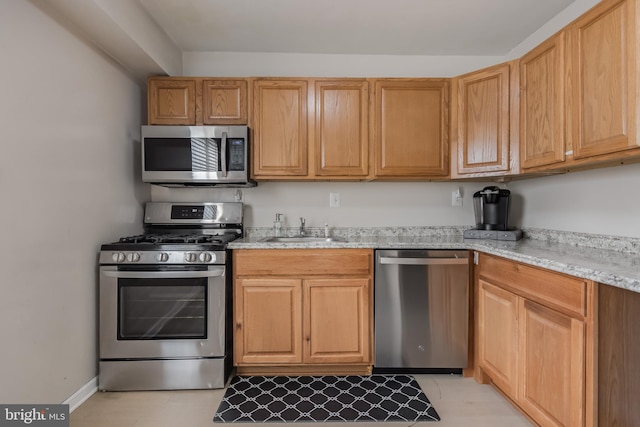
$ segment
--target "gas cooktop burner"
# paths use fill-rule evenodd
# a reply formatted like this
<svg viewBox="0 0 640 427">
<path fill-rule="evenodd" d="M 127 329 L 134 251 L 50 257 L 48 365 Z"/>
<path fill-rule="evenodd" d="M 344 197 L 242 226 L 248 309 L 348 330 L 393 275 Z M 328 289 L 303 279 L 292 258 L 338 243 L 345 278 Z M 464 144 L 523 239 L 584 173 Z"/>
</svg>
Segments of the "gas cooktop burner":
<svg viewBox="0 0 640 427">
<path fill-rule="evenodd" d="M 120 238 L 119 243 L 135 244 L 138 243 L 165 244 L 222 244 L 234 239 L 236 237 L 232 235 L 226 236 L 198 234 L 178 234 L 166 233 L 162 234 L 154 233 L 150 233 Z"/>
</svg>

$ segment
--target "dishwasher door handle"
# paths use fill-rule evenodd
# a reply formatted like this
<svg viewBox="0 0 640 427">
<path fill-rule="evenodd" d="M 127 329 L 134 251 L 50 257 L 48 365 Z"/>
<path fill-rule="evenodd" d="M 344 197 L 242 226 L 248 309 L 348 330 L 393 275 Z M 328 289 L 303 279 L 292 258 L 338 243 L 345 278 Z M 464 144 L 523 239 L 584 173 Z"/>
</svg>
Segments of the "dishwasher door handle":
<svg viewBox="0 0 640 427">
<path fill-rule="evenodd" d="M 465 265 L 469 263 L 468 258 L 408 258 L 386 257 L 380 257 L 379 261 L 380 264 L 395 265 L 450 265 L 463 264 Z"/>
</svg>

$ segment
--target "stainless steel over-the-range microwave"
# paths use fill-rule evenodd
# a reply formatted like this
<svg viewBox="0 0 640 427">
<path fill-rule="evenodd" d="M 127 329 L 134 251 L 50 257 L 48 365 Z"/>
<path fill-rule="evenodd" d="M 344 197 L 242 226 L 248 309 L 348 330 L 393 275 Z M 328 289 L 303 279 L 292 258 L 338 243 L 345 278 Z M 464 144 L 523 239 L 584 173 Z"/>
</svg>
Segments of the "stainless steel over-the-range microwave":
<svg viewBox="0 0 640 427">
<path fill-rule="evenodd" d="M 142 126 L 141 132 L 142 160 L 142 181 L 169 186 L 207 185 L 228 186 L 254 186 L 255 182 L 250 179 L 249 146 L 248 127 L 243 125 L 230 125 L 228 126 Z"/>
</svg>

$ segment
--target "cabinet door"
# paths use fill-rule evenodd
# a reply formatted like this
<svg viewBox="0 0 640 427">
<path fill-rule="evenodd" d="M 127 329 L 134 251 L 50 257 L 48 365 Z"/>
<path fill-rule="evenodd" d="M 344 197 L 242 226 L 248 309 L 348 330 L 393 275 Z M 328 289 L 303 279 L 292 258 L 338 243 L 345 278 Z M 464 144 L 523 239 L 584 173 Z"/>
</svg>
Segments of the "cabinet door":
<svg viewBox="0 0 640 427">
<path fill-rule="evenodd" d="M 314 141 L 315 151 L 315 176 L 325 176 L 365 177 L 369 173 L 368 108 L 368 82 L 363 79 L 357 79 L 333 80 L 320 80 L 315 82 L 315 100 L 316 104 Z"/>
<path fill-rule="evenodd" d="M 205 125 L 226 124 L 247 124 L 247 84 L 246 80 L 211 80 L 205 79 L 202 84 L 203 86 L 202 98 L 203 110 L 203 122 Z"/>
<path fill-rule="evenodd" d="M 448 120 L 449 116 L 449 82 L 442 79 L 427 79 L 405 80 L 384 79 L 375 81 L 373 115 L 373 130 L 375 157 L 375 177 L 420 178 L 447 177 L 449 168 Z"/>
<path fill-rule="evenodd" d="M 253 176 L 257 178 L 275 177 L 308 176 L 307 156 L 308 138 L 308 82 L 304 80 L 284 80 L 258 79 L 253 82 Z"/>
<path fill-rule="evenodd" d="M 526 169 L 536 167 L 556 164 L 565 160 L 565 110 L 564 101 L 565 97 L 564 82 L 564 32 L 547 40 L 524 56 L 520 63 L 520 80 L 521 88 L 520 151 L 521 167 Z"/>
<path fill-rule="evenodd" d="M 195 79 L 172 78 L 148 78 L 148 125 L 196 125 L 196 89 L 197 83 Z"/>
<path fill-rule="evenodd" d="M 518 400 L 525 411 L 542 426 L 583 426 L 585 422 L 584 418 L 585 382 L 585 329 L 584 322 L 570 317 L 538 304 L 522 299 L 520 302 L 522 315 L 520 319 L 521 337 L 520 347 L 522 374 Z"/>
<path fill-rule="evenodd" d="M 510 97 L 511 65 L 507 63 L 458 77 L 453 82 L 454 91 L 452 114 L 454 132 L 452 174 L 466 175 L 487 172 L 505 172 L 511 169 L 510 160 L 511 156 L 510 147 L 511 143 L 510 128 Z"/>
<path fill-rule="evenodd" d="M 637 327 L 640 323 L 640 293 L 625 289 L 601 284 L 598 291 L 598 334 L 597 357 L 598 368 L 597 373 L 597 417 L 594 426 L 640 426 L 640 406 L 637 401 L 640 391 L 640 372 L 638 362 L 640 358 L 640 341 L 637 337 Z"/>
<path fill-rule="evenodd" d="M 638 146 L 636 109 L 637 101 L 636 90 L 637 74 L 636 57 L 637 41 L 635 15 L 635 1 L 604 1 L 577 20 L 572 26 L 572 52 L 571 57 L 574 69 L 572 90 L 574 103 L 572 117 L 574 138 L 573 149 L 575 159 L 617 152 Z"/>
<path fill-rule="evenodd" d="M 302 362 L 302 297 L 301 293 L 302 285 L 300 280 L 290 279 L 237 279 L 235 289 L 235 301 L 234 364 L 241 365 L 252 363 L 269 363 L 286 364 Z"/>
<path fill-rule="evenodd" d="M 518 296 L 480 279 L 479 284 L 478 319 L 479 323 L 479 363 L 481 368 L 493 381 L 496 385 L 512 398 L 516 396 L 517 387 L 518 333 Z"/>
<path fill-rule="evenodd" d="M 304 358 L 306 363 L 367 363 L 371 361 L 371 326 L 370 280 L 365 278 L 359 279 L 321 279 L 304 281 Z"/>
</svg>

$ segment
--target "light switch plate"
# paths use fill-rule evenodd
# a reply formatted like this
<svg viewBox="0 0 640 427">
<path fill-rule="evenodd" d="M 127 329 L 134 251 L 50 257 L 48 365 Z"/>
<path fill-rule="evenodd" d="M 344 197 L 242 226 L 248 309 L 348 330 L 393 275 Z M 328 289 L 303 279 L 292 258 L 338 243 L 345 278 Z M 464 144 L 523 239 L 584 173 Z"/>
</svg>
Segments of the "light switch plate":
<svg viewBox="0 0 640 427">
<path fill-rule="evenodd" d="M 460 189 L 457 190 L 452 192 L 452 200 L 451 205 L 455 207 L 459 207 L 463 205 L 463 200 L 462 195 Z"/>
<path fill-rule="evenodd" d="M 332 192 L 330 194 L 330 207 L 340 207 L 340 193 L 336 193 Z"/>
</svg>

